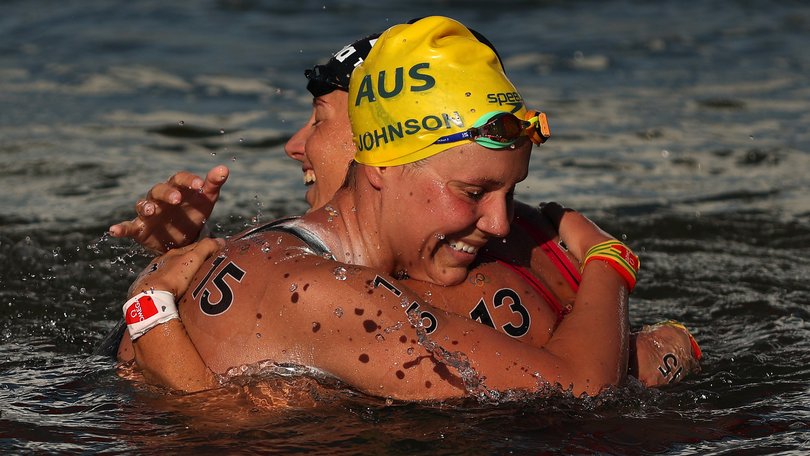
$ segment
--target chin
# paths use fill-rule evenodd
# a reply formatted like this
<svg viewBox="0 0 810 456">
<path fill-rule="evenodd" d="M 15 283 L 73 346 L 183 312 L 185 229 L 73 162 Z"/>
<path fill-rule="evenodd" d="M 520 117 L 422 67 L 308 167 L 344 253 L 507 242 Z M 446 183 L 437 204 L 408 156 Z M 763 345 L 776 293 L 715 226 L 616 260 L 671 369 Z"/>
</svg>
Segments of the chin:
<svg viewBox="0 0 810 456">
<path fill-rule="evenodd" d="M 455 266 L 457 267 L 447 267 L 429 274 L 430 277 L 425 281 L 443 286 L 454 286 L 463 283 L 467 278 L 469 271 L 470 270 L 466 267 Z"/>
</svg>

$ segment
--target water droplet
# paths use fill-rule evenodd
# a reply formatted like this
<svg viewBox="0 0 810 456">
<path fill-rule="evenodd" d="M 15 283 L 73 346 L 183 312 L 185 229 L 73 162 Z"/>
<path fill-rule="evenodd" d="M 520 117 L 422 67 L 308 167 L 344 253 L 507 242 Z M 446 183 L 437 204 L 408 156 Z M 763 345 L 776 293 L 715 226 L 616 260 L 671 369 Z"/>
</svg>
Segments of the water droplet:
<svg viewBox="0 0 810 456">
<path fill-rule="evenodd" d="M 334 314 L 339 318 L 343 316 L 344 312 L 342 308 L 340 307 L 336 307 L 338 308 L 335 308 Z"/>
<path fill-rule="evenodd" d="M 325 205 L 327 206 L 324 206 L 325 211 L 327 212 L 330 218 L 329 221 L 331 221 L 331 217 L 338 217 L 339 215 L 339 211 L 338 211 L 331 206 L 329 205 Z"/>
<path fill-rule="evenodd" d="M 245 140 L 243 140 L 245 139 L 240 137 L 238 141 L 240 142 L 238 143 L 244 143 Z"/>
<path fill-rule="evenodd" d="M 414 349 L 413 347 L 409 347 L 406 351 L 406 352 L 408 355 L 412 355 L 414 353 Z"/>
<path fill-rule="evenodd" d="M 403 326 L 403 322 L 397 322 L 397 323 L 384 329 L 384 333 L 388 334 L 392 333 L 392 332 L 401 330 L 402 326 Z"/>
<path fill-rule="evenodd" d="M 232 156 L 232 162 L 234 162 L 238 159 L 237 158 L 236 156 Z"/>
<path fill-rule="evenodd" d="M 212 157 L 215 157 L 216 156 L 216 152 L 214 151 L 212 151 L 211 154 Z"/>
<path fill-rule="evenodd" d="M 184 121 L 182 120 L 181 119 L 178 123 L 179 126 L 184 126 Z"/>
<path fill-rule="evenodd" d="M 261 334 L 260 333 L 256 333 L 256 337 L 259 338 L 261 338 Z"/>
<path fill-rule="evenodd" d="M 225 134 L 225 130 L 224 129 L 220 129 L 219 133 L 221 134 Z"/>
<path fill-rule="evenodd" d="M 477 111 L 474 109 L 475 108 L 471 109 L 470 110 L 471 113 L 475 113 Z"/>
<path fill-rule="evenodd" d="M 664 158 L 668 158 L 670 156 L 670 152 L 667 150 L 665 149 L 661 151 L 661 156 Z"/>
<path fill-rule="evenodd" d="M 345 281 L 347 277 L 346 272 L 347 274 L 347 270 L 343 267 L 339 266 L 334 269 L 333 273 L 336 279 L 341 281 Z"/>
<path fill-rule="evenodd" d="M 436 233 L 435 236 L 437 239 L 441 240 L 445 239 L 445 234 L 440 233 Z"/>
<path fill-rule="evenodd" d="M 466 92 L 465 95 L 466 97 L 470 97 L 471 96 L 471 92 Z"/>
<path fill-rule="evenodd" d="M 264 243 L 261 248 L 261 251 L 266 254 L 267 252 L 268 254 L 271 250 L 270 244 Z"/>
<path fill-rule="evenodd" d="M 291 292 L 295 292 L 297 289 L 297 285 L 298 284 L 294 283 L 290 285 L 289 290 Z"/>
<path fill-rule="evenodd" d="M 384 342 L 385 340 L 384 336 L 382 334 L 378 333 L 375 337 L 378 342 Z"/>
</svg>

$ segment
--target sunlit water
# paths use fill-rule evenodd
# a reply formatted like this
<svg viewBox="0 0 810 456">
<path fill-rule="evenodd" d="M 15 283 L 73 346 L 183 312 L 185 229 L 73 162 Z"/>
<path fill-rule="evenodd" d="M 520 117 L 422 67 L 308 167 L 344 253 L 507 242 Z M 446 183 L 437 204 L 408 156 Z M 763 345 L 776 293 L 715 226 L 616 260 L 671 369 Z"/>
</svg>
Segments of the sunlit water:
<svg viewBox="0 0 810 456">
<path fill-rule="evenodd" d="M 271 1 L 90 2 L 17 1 L 4 3 L 0 23 L 0 448 L 5 452 L 169 452 L 188 451 L 437 454 L 557 452 L 574 453 L 800 453 L 810 447 L 810 336 L 808 308 L 810 301 L 810 132 L 810 8 L 798 1 L 577 2 L 386 1 L 296 2 L 282 7 Z M 228 234 L 253 222 L 304 211 L 300 168 L 284 159 L 280 146 L 308 115 L 309 98 L 301 71 L 351 40 L 413 17 L 435 13 L 452 15 L 486 34 L 501 52 L 511 77 L 529 101 L 548 113 L 554 138 L 535 152 L 531 175 L 518 191 L 523 201 L 556 200 L 581 210 L 639 251 L 644 269 L 631 303 L 633 326 L 674 317 L 693 329 L 705 352 L 703 372 L 670 389 L 647 391 L 632 385 L 593 400 L 522 398 L 501 403 L 401 404 L 365 397 L 319 376 L 289 376 L 284 369 L 240 376 L 224 391 L 183 397 L 146 386 L 131 370 L 118 373 L 112 360 L 91 354 L 118 318 L 127 286 L 148 258 L 127 242 L 111 240 L 102 234 L 110 223 L 132 216 L 132 204 L 151 184 L 182 168 L 201 173 L 217 163 L 228 163 L 233 173 L 214 217 L 214 233 Z M 281 408 L 288 398 L 297 408 Z"/>
</svg>

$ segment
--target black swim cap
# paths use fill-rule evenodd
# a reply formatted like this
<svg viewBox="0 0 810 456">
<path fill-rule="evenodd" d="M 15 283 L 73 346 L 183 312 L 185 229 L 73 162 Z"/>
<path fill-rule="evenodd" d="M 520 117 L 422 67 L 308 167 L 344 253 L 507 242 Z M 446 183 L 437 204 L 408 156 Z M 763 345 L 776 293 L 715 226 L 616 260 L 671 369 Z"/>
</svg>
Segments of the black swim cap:
<svg viewBox="0 0 810 456">
<path fill-rule="evenodd" d="M 373 45 L 381 34 L 377 33 L 361 39 L 345 47 L 339 51 L 324 65 L 316 65 L 310 70 L 305 70 L 304 74 L 308 80 L 307 89 L 315 97 L 324 95 L 336 90 L 348 91 L 350 76 L 355 67 L 361 64 L 369 53 Z"/>
<path fill-rule="evenodd" d="M 346 46 L 335 54 L 330 59 L 325 65 L 316 65 L 310 70 L 305 70 L 304 75 L 308 79 L 307 90 L 315 97 L 322 96 L 337 90 L 342 90 L 348 92 L 350 77 L 354 68 L 361 64 L 368 55 L 373 45 L 382 33 L 375 33 Z M 495 48 L 489 40 L 477 31 L 468 29 L 478 40 L 492 49 L 503 67 L 500 56 Z M 407 22 L 411 24 L 422 18 L 416 18 Z"/>
</svg>

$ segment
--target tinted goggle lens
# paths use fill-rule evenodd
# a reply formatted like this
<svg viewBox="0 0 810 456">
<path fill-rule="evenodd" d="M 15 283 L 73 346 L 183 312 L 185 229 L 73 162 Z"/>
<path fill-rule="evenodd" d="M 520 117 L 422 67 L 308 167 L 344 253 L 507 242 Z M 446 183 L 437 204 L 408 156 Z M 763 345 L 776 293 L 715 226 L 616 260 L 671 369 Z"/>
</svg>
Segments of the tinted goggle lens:
<svg viewBox="0 0 810 456">
<path fill-rule="evenodd" d="M 541 144 L 551 137 L 545 113 L 534 111 L 529 111 L 526 116 L 528 120 L 521 120 L 512 114 L 508 113 L 498 114 L 477 129 L 473 136 L 485 137 L 497 142 L 508 144 L 517 140 L 521 135 L 525 135 L 529 137 L 534 144 Z"/>
</svg>

